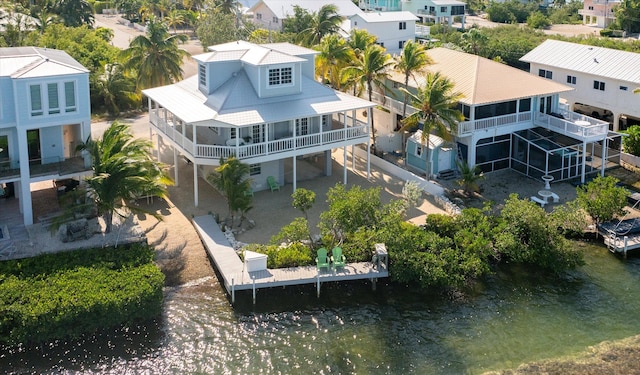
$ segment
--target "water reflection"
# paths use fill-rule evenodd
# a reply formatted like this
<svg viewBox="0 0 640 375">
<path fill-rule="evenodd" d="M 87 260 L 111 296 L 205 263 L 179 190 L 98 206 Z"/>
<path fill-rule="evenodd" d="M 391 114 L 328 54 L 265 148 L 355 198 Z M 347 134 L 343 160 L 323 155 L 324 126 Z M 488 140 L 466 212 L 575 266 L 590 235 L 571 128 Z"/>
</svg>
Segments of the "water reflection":
<svg viewBox="0 0 640 375">
<path fill-rule="evenodd" d="M 474 373 L 515 366 L 528 361 L 571 354 L 604 340 L 618 339 L 640 333 L 640 323 L 631 317 L 640 309 L 640 258 L 633 258 L 626 262 L 608 253 L 605 248 L 588 246 L 585 267 L 553 281 L 541 278 L 538 273 L 517 266 L 500 269 L 465 298 L 443 298 L 438 295 L 423 294 L 407 287 L 378 283 L 376 291 L 372 291 L 370 283 L 323 284 L 321 298 L 316 298 L 314 286 L 258 291 L 256 307 L 252 303 L 251 293 L 238 293 L 236 308 L 231 308 L 229 300 L 215 278 L 199 284 L 167 291 L 163 318 L 157 322 L 94 336 L 74 342 L 53 344 L 42 348 L 20 350 L 0 355 L 0 369 L 12 369 L 14 373 L 161 373 L 173 374 L 196 373 L 221 374 L 252 373 L 341 373 L 375 374 L 396 373 Z"/>
</svg>

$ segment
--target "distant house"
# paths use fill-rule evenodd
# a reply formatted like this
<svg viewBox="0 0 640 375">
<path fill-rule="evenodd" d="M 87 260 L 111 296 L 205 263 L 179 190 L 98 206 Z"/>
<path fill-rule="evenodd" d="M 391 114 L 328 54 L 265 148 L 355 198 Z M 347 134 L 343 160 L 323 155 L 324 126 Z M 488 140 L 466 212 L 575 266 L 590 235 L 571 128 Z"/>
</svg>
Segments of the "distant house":
<svg viewBox="0 0 640 375">
<path fill-rule="evenodd" d="M 399 11 L 397 12 L 361 12 L 350 17 L 350 29 L 365 29 L 371 34 L 377 37 L 376 43 L 384 47 L 391 54 L 399 54 L 402 50 L 407 40 L 415 40 L 416 32 L 416 22 L 418 18 L 410 12 L 405 12 Z"/>
<path fill-rule="evenodd" d="M 616 6 L 620 4 L 621 0 L 583 0 L 583 9 L 579 10 L 578 13 L 583 16 L 583 24 L 594 25 L 600 28 L 605 28 L 615 21 L 616 17 L 614 11 Z"/>
<path fill-rule="evenodd" d="M 0 184 L 6 188 L 11 187 L 19 201 L 25 226 L 34 223 L 30 185 L 34 182 L 74 177 L 89 173 L 91 165 L 85 165 L 82 159 L 76 156 L 75 147 L 90 137 L 89 71 L 65 52 L 51 49 L 30 47 L 0 48 L 0 144 Z"/>
<path fill-rule="evenodd" d="M 640 87 L 640 54 L 636 53 L 554 40 L 547 40 L 524 56 L 520 60 L 530 64 L 530 73 L 574 88 L 574 90 L 564 92 L 560 95 L 573 110 L 584 112 L 588 115 L 605 119 L 612 122 L 612 130 L 617 131 L 628 124 L 620 124 L 632 118 L 640 119 L 640 95 L 633 95 L 633 89 Z"/>
<path fill-rule="evenodd" d="M 560 103 L 560 95 L 573 89 L 569 86 L 548 80 L 482 57 L 444 48 L 435 48 L 427 51 L 434 63 L 426 68 L 430 71 L 439 72 L 454 82 L 454 91 L 462 93 L 464 97 L 459 101 L 458 108 L 466 118 L 453 131 L 455 148 L 443 143 L 429 145 L 434 149 L 441 147 L 458 150 L 455 157 L 465 161 L 471 166 L 477 165 L 484 173 L 509 168 L 535 178 L 550 174 L 556 181 L 579 178 L 583 181 L 588 173 L 604 173 L 605 167 L 619 164 L 619 135 L 609 133 L 607 122 L 570 111 Z M 399 92 L 375 95 L 374 100 L 394 114 L 401 116 L 403 103 L 397 98 L 402 98 L 399 88 L 404 86 L 404 75 L 393 71 L 388 86 Z M 420 144 L 421 137 L 413 136 L 408 139 L 406 147 L 408 166 L 414 170 L 427 171 L 423 154 L 425 145 Z M 454 168 L 449 157 L 432 154 L 431 171 L 441 171 L 448 167 Z M 410 79 L 409 90 L 414 91 L 425 84 L 425 75 Z M 408 114 L 415 112 L 415 108 L 408 106 Z"/>
<path fill-rule="evenodd" d="M 444 23 L 450 26 L 453 24 L 455 17 L 460 17 L 463 29 L 465 24 L 465 2 L 456 0 L 415 0 L 411 1 L 395 0 L 360 0 L 359 7 L 366 11 L 380 11 L 384 12 L 397 11 L 406 11 L 410 12 L 418 17 L 420 22 L 426 23 L 430 22 L 439 23 Z"/>
<path fill-rule="evenodd" d="M 267 178 L 271 175 L 281 185 L 286 184 L 285 175 L 292 179 L 294 191 L 297 183 L 297 158 L 312 156 L 319 161 L 325 174 L 330 176 L 332 164 L 331 150 L 359 144 L 369 146 L 370 124 L 357 120 L 356 113 L 367 112 L 369 120 L 374 103 L 334 90 L 316 81 L 314 77 L 316 51 L 287 43 L 279 43 L 258 45 L 240 41 L 209 47 L 209 52 L 194 57 L 198 64 L 198 74 L 175 84 L 143 90 L 143 94 L 148 97 L 150 122 L 153 131 L 174 149 L 174 163 L 179 154 L 193 163 L 194 176 L 204 176 L 220 164 L 220 159 L 234 156 L 250 166 L 250 175 L 255 191 L 268 189 Z M 198 181 L 194 185 L 194 201 L 198 203 Z M 284 161 L 291 161 L 290 168 Z"/>
<path fill-rule="evenodd" d="M 258 0 L 247 12 L 253 14 L 253 22 L 260 27 L 270 30 L 281 31 L 283 27 L 282 21 L 288 17 L 294 16 L 294 7 L 297 6 L 311 13 L 318 12 L 324 5 L 331 4 L 337 6 L 338 14 L 346 19 L 354 15 L 363 12 L 350 0 L 333 0 L 329 2 L 314 0 Z"/>
</svg>

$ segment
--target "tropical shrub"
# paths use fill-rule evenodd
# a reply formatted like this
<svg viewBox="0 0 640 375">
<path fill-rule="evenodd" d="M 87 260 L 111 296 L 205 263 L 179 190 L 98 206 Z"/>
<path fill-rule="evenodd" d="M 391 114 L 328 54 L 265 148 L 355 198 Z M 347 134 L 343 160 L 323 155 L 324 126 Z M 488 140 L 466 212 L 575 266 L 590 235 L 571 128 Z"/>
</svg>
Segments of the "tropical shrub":
<svg viewBox="0 0 640 375">
<path fill-rule="evenodd" d="M 640 126 L 634 125 L 624 131 L 628 136 L 623 138 L 623 147 L 624 151 L 628 153 L 636 156 L 640 156 Z"/>
<path fill-rule="evenodd" d="M 627 212 L 624 209 L 627 203 L 628 190 L 617 185 L 619 180 L 611 176 L 603 177 L 599 176 L 588 183 L 577 188 L 577 202 L 591 217 L 597 223 L 611 220 L 618 215 L 623 215 Z"/>
<path fill-rule="evenodd" d="M 249 244 L 243 249 L 267 255 L 267 268 L 272 269 L 305 266 L 315 264 L 315 254 L 306 245 L 299 243 L 294 243 L 283 246 L 255 244 Z"/>
<path fill-rule="evenodd" d="M 77 337 L 105 328 L 126 325 L 156 317 L 160 314 L 162 305 L 164 277 L 159 268 L 152 263 L 153 251 L 148 245 L 137 244 L 127 247 L 91 249 L 42 255 L 37 257 L 0 262 L 0 343 L 11 345 Z"/>
</svg>

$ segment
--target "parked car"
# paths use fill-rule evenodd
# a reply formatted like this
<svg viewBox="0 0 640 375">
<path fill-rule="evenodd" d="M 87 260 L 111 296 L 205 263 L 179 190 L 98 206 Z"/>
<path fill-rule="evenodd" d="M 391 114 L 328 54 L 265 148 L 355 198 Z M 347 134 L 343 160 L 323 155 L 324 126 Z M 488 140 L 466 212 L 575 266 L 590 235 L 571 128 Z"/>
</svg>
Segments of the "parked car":
<svg viewBox="0 0 640 375">
<path fill-rule="evenodd" d="M 613 118 L 613 113 L 609 110 L 581 103 L 575 103 L 573 107 L 574 112 L 587 115 L 599 119 L 609 120 Z"/>
</svg>

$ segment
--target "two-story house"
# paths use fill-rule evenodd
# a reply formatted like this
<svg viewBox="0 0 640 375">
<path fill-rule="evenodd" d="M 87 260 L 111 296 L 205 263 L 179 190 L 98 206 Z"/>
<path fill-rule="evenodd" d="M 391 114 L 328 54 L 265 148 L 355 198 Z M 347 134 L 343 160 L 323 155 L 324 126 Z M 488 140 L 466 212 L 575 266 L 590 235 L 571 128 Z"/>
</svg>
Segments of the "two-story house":
<svg viewBox="0 0 640 375">
<path fill-rule="evenodd" d="M 294 9 L 296 5 L 310 13 L 316 13 L 325 5 L 331 4 L 336 6 L 338 14 L 346 20 L 353 15 L 363 12 L 350 0 L 333 0 L 329 2 L 314 0 L 258 0 L 247 12 L 253 14 L 253 22 L 260 27 L 270 30 L 281 31 L 283 27 L 282 21 L 288 17 L 294 16 Z"/>
<path fill-rule="evenodd" d="M 0 183 L 18 198 L 25 225 L 30 225 L 34 223 L 30 184 L 35 182 L 74 177 L 89 173 L 91 168 L 75 152 L 76 146 L 87 140 L 90 133 L 89 71 L 64 51 L 31 47 L 0 48 Z"/>
<path fill-rule="evenodd" d="M 585 112 L 586 114 L 612 121 L 612 130 L 617 131 L 624 128 L 621 124 L 621 118 L 640 118 L 640 95 L 634 95 L 633 91 L 640 86 L 640 54 L 636 53 L 599 47 L 554 40 L 547 40 L 520 59 L 530 64 L 530 73 L 557 82 L 565 84 L 575 89 L 565 92 L 560 95 L 574 110 Z M 606 115 L 612 114 L 611 119 Z"/>
<path fill-rule="evenodd" d="M 456 140 L 448 145 L 436 138 L 431 139 L 431 148 L 446 148 L 445 152 L 425 152 L 420 137 L 410 137 L 406 146 L 406 165 L 412 169 L 424 173 L 429 162 L 431 172 L 436 176 L 442 169 L 455 168 L 453 157 L 464 160 L 471 166 L 477 165 L 484 172 L 510 168 L 535 178 L 550 174 L 556 181 L 578 178 L 584 181 L 586 173 L 603 172 L 608 160 L 615 163 L 619 157 L 619 135 L 609 134 L 606 122 L 570 111 L 559 103 L 559 96 L 573 88 L 551 81 L 479 56 L 442 48 L 435 48 L 427 51 L 434 63 L 427 67 L 428 71 L 439 72 L 454 83 L 454 92 L 460 92 L 463 96 L 457 106 L 466 118 L 452 131 Z M 383 98 L 377 96 L 376 101 L 384 104 L 392 113 L 401 114 L 402 110 L 401 93 Z M 389 86 L 397 90 L 404 85 L 404 77 L 396 72 L 392 72 Z M 410 80 L 409 90 L 414 91 L 425 84 L 425 74 Z M 415 112 L 415 108 L 408 106 L 408 114 Z M 608 146 L 615 137 L 612 151 Z M 432 157 L 427 160 L 427 153 Z"/>
<path fill-rule="evenodd" d="M 399 12 L 361 12 L 349 17 L 351 29 L 364 29 L 371 34 L 377 37 L 376 43 L 385 48 L 387 52 L 393 55 L 400 54 L 407 40 L 415 40 L 416 32 L 415 33 L 417 17 L 409 12 L 397 11 Z"/>
<path fill-rule="evenodd" d="M 583 16 L 583 24 L 591 25 L 595 25 L 600 28 L 605 28 L 616 19 L 614 8 L 620 3 L 620 0 L 583 0 L 583 9 L 578 10 L 578 13 Z"/>
<path fill-rule="evenodd" d="M 465 2 L 456 0 L 359 0 L 359 7 L 366 11 L 381 11 L 385 12 L 392 11 L 408 11 L 415 15 L 419 18 L 419 22 L 426 23 L 430 22 L 439 23 L 445 23 L 451 26 L 456 17 L 460 17 L 463 30 L 465 23 Z"/>
<path fill-rule="evenodd" d="M 220 158 L 234 156 L 249 165 L 253 189 L 257 191 L 267 189 L 267 177 L 272 176 L 282 186 L 285 182 L 285 174 L 293 177 L 293 191 L 296 187 L 297 176 L 296 159 L 308 155 L 317 155 L 325 174 L 331 175 L 331 149 L 366 143 L 368 149 L 370 138 L 370 124 L 357 120 L 356 115 L 366 111 L 369 120 L 374 103 L 334 90 L 314 80 L 316 51 L 287 43 L 279 43 L 258 45 L 240 41 L 210 47 L 208 52 L 194 57 L 198 64 L 198 74 L 175 84 L 143 90 L 149 101 L 150 126 L 163 140 L 174 147 L 174 163 L 180 153 L 194 165 L 194 202 L 198 204 L 198 175 L 205 175 L 219 165 Z M 287 159 L 291 160 L 292 167 L 284 166 Z M 347 173 L 345 161 L 344 178 L 345 184 Z"/>
</svg>

